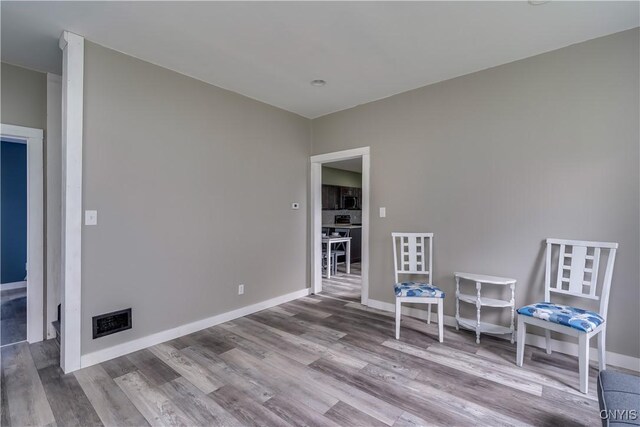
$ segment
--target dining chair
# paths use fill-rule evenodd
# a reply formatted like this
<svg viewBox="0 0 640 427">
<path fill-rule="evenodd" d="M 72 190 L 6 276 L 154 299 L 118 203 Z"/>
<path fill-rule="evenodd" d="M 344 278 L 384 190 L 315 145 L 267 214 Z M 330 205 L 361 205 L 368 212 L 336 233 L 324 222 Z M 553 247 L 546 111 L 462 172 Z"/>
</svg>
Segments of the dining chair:
<svg viewBox="0 0 640 427">
<path fill-rule="evenodd" d="M 395 310 L 395 338 L 399 340 L 401 317 L 401 303 L 423 303 L 428 304 L 428 316 L 427 323 L 431 323 L 431 304 L 437 304 L 439 342 L 443 342 L 443 323 L 444 319 L 443 308 L 443 301 L 446 294 L 432 283 L 433 233 L 397 233 L 392 233 L 395 277 L 394 293 L 396 297 Z M 399 281 L 399 275 L 412 276 L 428 276 L 426 281 Z"/>
<path fill-rule="evenodd" d="M 331 275 L 336 275 L 337 273 L 337 254 L 333 251 L 332 250 L 331 257 Z M 322 257 L 322 267 L 323 271 L 327 271 L 327 252 L 325 248 L 323 248 Z"/>
<path fill-rule="evenodd" d="M 342 242 L 334 245 L 332 252 L 335 251 L 338 259 L 337 263 L 342 264 L 346 264 L 346 243 Z M 336 228 L 332 232 L 337 233 L 342 237 L 350 237 L 350 229 L 346 228 Z"/>
<path fill-rule="evenodd" d="M 516 361 L 518 366 L 523 366 L 526 331 L 527 325 L 537 326 L 545 329 L 546 352 L 551 355 L 551 331 L 578 337 L 578 349 L 580 389 L 582 393 L 588 393 L 589 361 L 589 340 L 598 334 L 598 348 L 599 370 L 606 370 L 606 323 L 609 295 L 618 243 L 596 242 L 548 238 L 546 242 L 546 255 L 544 301 L 518 308 L 517 353 Z M 598 312 L 572 306 L 552 303 L 551 293 L 591 300 L 599 300 L 599 308 Z M 607 251 L 606 267 L 603 273 L 599 269 L 605 255 Z M 600 276 L 602 277 L 599 295 L 597 291 Z"/>
</svg>

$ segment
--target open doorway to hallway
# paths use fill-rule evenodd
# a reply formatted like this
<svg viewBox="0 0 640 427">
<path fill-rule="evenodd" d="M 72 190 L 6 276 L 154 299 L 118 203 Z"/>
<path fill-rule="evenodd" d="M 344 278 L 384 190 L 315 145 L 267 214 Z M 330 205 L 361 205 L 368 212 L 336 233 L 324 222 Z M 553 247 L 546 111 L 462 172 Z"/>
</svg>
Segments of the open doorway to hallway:
<svg viewBox="0 0 640 427">
<path fill-rule="evenodd" d="M 0 152 L 0 187 L 2 194 L 0 213 L 0 276 L 1 280 L 0 293 L 2 308 L 0 327 L 2 346 L 25 340 L 31 343 L 43 340 L 44 268 L 44 201 L 43 130 L 12 125 L 0 124 L 0 139 L 3 145 Z"/>
<path fill-rule="evenodd" d="M 0 295 L 0 345 L 6 345 L 27 340 L 27 194 L 27 146 L 23 143 L 2 138 L 0 142 Z"/>
<path fill-rule="evenodd" d="M 366 306 L 368 300 L 369 280 L 369 203 L 370 159 L 369 146 L 342 151 L 312 156 L 310 160 L 311 164 L 310 197 L 311 207 L 310 236 L 311 250 L 312 282 L 311 291 L 315 294 L 323 293 L 334 297 L 360 302 Z"/>
<path fill-rule="evenodd" d="M 322 164 L 322 263 L 323 272 L 322 293 L 337 298 L 360 302 L 362 289 L 361 270 L 362 234 L 362 157 L 345 160 Z"/>
</svg>

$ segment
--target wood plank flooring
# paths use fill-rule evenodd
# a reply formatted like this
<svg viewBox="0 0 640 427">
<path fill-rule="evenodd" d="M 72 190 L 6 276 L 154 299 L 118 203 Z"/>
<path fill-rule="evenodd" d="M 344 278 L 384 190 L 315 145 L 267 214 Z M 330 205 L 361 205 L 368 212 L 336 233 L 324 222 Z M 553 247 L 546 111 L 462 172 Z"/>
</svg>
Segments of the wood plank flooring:
<svg viewBox="0 0 640 427">
<path fill-rule="evenodd" d="M 531 425 L 600 425 L 594 368 L 591 373 L 590 395 L 578 393 L 577 359 L 556 353 L 550 355 L 528 346 L 523 369 L 515 366 L 515 345 L 486 336 L 478 346 L 473 334 L 446 327 L 444 344 L 437 341 L 437 326 L 404 316 L 401 340 L 394 340 L 394 315 L 359 305 L 358 270 L 353 275 L 339 274 L 327 282 L 323 293 L 294 301 L 66 375 L 57 367 L 58 348 L 52 340 L 32 345 L 21 343 L 2 348 L 1 370 L 1 422 L 3 426 L 53 425 L 64 426 L 144 426 L 148 425 L 299 426 Z"/>
<path fill-rule="evenodd" d="M 0 345 L 5 345 L 26 340 L 27 321 L 26 288 L 21 289 L 7 290 L 0 292 Z"/>
<path fill-rule="evenodd" d="M 338 274 L 328 279 L 323 277 L 323 290 L 322 294 L 356 302 L 361 302 L 361 263 L 351 263 L 351 270 L 349 276 L 345 272 L 345 264 L 338 264 Z"/>
</svg>

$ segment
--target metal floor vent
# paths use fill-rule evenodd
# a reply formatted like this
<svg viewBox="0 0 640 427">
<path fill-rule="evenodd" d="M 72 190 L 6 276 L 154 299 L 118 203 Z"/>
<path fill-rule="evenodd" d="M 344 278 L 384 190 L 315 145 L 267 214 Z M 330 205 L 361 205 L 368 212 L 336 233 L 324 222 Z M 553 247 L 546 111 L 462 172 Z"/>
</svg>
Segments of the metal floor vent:
<svg viewBox="0 0 640 427">
<path fill-rule="evenodd" d="M 96 316 L 92 317 L 93 329 L 93 339 L 116 333 L 125 330 L 132 328 L 132 308 L 122 310 Z"/>
</svg>

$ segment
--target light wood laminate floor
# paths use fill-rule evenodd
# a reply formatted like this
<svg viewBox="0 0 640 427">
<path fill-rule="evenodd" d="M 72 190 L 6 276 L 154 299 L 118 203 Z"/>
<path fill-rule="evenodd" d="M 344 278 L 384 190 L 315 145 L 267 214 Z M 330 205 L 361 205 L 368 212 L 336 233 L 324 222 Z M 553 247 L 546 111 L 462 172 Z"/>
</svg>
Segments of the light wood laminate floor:
<svg viewBox="0 0 640 427">
<path fill-rule="evenodd" d="M 341 295 L 358 276 L 340 274 L 333 279 L 337 288 L 281 305 L 64 376 L 57 364 L 58 348 L 52 340 L 32 345 L 22 343 L 2 348 L 1 426 L 50 425 L 66 426 L 125 425 L 323 426 L 504 425 L 600 425 L 595 388 L 595 371 L 592 367 L 589 396 L 578 393 L 577 359 L 559 354 L 546 355 L 543 351 L 527 347 L 524 369 L 515 366 L 515 346 L 506 341 L 485 336 L 477 346 L 473 334 L 446 327 L 444 344 L 437 343 L 437 325 L 404 317 L 401 340 L 394 340 L 393 314 L 362 307 L 356 300 L 359 296 Z"/>
<path fill-rule="evenodd" d="M 359 302 L 361 301 L 361 263 L 352 263 L 349 276 L 345 272 L 345 268 L 344 264 L 339 264 L 337 268 L 338 273 L 330 278 L 323 277 L 323 284 L 322 295 L 325 295 L 339 298 L 350 301 Z"/>
<path fill-rule="evenodd" d="M 21 289 L 7 290 L 0 292 L 0 345 L 6 345 L 26 340 L 27 320 L 27 303 L 26 288 Z"/>
</svg>

